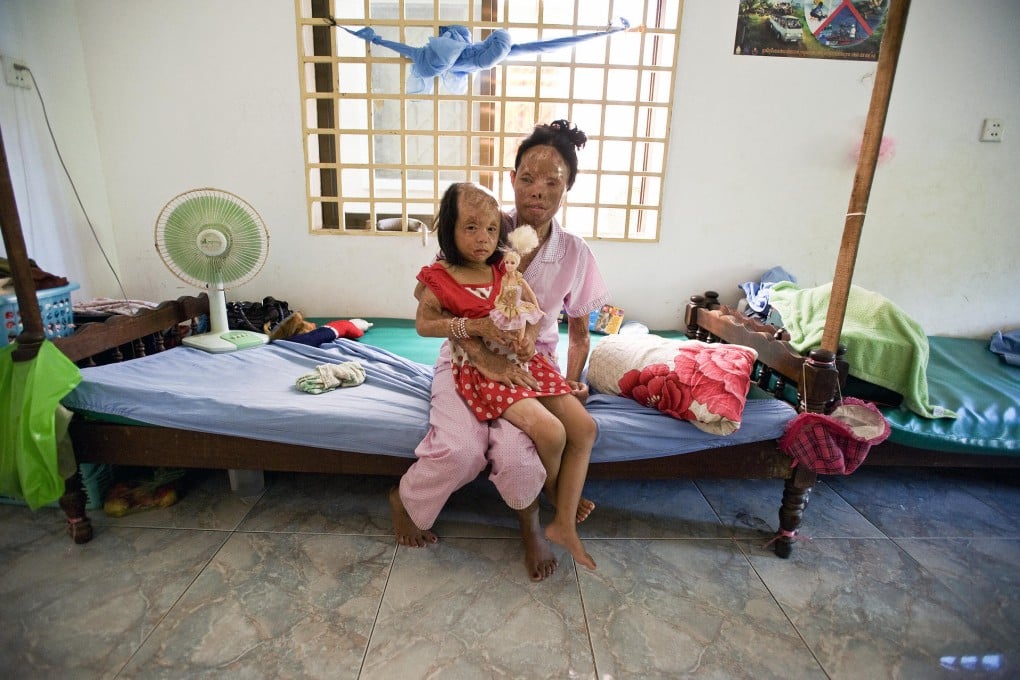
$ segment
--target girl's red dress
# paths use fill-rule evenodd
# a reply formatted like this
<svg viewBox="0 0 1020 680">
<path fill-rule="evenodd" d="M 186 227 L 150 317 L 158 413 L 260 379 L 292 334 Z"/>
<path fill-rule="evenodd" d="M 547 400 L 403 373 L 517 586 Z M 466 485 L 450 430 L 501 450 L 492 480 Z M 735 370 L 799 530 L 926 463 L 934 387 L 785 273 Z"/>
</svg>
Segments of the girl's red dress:
<svg viewBox="0 0 1020 680">
<path fill-rule="evenodd" d="M 536 390 L 518 386 L 511 387 L 486 379 L 468 360 L 466 354 L 456 343 L 451 343 L 452 368 L 457 390 L 480 422 L 500 417 L 507 407 L 521 399 L 569 394 L 571 387 L 547 357 L 536 354 L 527 362 L 520 364 L 539 382 Z M 443 308 L 456 316 L 475 319 L 488 316 L 499 294 L 503 272 L 499 264 L 492 265 L 493 273 L 492 284 L 483 286 L 462 285 L 453 279 L 440 261 L 420 270 L 417 278 L 435 294 Z M 486 341 L 488 348 L 516 362 L 517 358 L 509 348 Z"/>
</svg>

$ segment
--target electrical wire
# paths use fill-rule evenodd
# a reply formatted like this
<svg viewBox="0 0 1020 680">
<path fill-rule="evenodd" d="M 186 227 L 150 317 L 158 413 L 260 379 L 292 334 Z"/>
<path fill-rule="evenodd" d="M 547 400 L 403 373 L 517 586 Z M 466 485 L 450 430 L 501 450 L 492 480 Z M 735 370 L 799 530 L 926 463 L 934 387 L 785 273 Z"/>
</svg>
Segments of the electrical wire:
<svg viewBox="0 0 1020 680">
<path fill-rule="evenodd" d="M 95 228 L 87 212 L 77 189 L 61 154 L 49 119 L 41 90 L 30 68 L 18 65 L 15 69 L 27 71 L 31 79 L 40 102 L 46 126 L 58 158 L 93 237 L 107 265 L 114 277 L 125 301 L 128 299 L 125 290 L 116 270 L 113 266 L 99 238 Z"/>
</svg>

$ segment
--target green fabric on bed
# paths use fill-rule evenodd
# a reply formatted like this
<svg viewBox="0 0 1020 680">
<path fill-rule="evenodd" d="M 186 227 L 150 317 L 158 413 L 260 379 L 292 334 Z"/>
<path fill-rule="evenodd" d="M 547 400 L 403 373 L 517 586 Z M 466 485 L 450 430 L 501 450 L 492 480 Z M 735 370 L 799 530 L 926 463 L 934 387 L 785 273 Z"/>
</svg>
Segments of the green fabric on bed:
<svg viewBox="0 0 1020 680">
<path fill-rule="evenodd" d="M 926 450 L 997 455 L 1020 455 L 1020 367 L 1009 365 L 988 348 L 988 340 L 930 336 L 928 340 L 930 351 L 927 375 L 932 399 L 947 404 L 953 404 L 958 417 L 954 420 L 922 418 L 903 408 L 887 408 L 881 409 L 892 427 L 890 441 L 918 449 L 919 456 Z"/>
<path fill-rule="evenodd" d="M 435 362 L 444 338 L 428 338 L 419 336 L 415 329 L 415 321 L 411 319 L 379 318 L 365 318 L 373 325 L 360 340 L 366 342 L 408 359 L 432 366 Z"/>
<path fill-rule="evenodd" d="M 903 395 L 905 407 L 926 418 L 952 418 L 956 415 L 945 405 L 935 405 L 930 400 L 926 372 L 929 356 L 928 339 L 919 325 L 897 306 L 877 293 L 852 285 L 849 293 L 840 341 L 847 346 L 847 361 L 852 375 Z M 809 289 L 801 289 L 791 282 L 779 282 L 773 288 L 768 302 L 781 316 L 783 325 L 791 335 L 791 344 L 797 351 L 804 352 L 821 345 L 831 291 L 831 283 Z"/>
<path fill-rule="evenodd" d="M 444 338 L 422 338 L 416 334 L 414 319 L 382 318 L 365 317 L 373 325 L 360 340 L 387 350 L 410 360 L 429 365 L 434 365 Z M 568 344 L 567 326 L 561 323 L 558 351 L 560 361 L 565 363 Z M 680 330 L 651 331 L 658 335 L 669 338 L 683 338 L 687 337 Z M 593 347 L 606 335 L 591 333 L 591 346 Z M 308 318 L 318 326 L 335 319 L 330 318 Z"/>
</svg>

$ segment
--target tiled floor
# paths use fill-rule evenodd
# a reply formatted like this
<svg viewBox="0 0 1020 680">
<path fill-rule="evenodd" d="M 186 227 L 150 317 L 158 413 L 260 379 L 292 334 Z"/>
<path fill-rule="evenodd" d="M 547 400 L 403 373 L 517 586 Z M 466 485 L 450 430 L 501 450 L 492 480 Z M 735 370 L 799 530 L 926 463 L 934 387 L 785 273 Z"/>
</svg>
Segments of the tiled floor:
<svg viewBox="0 0 1020 680">
<path fill-rule="evenodd" d="M 96 535 L 91 543 L 76 547 L 65 536 L 60 511 L 0 505 L 0 671 L 7 678 L 527 678 L 919 678 L 1020 678 L 1020 476 L 1015 474 L 866 468 L 848 478 L 827 478 L 815 488 L 804 527 L 809 536 L 787 561 L 762 548 L 776 522 L 781 483 L 768 481 L 593 482 L 585 493 L 599 505 L 581 531 L 599 566 L 597 571 L 578 570 L 563 553 L 554 577 L 537 585 L 527 580 L 513 518 L 485 480 L 468 486 L 452 499 L 436 527 L 442 541 L 427 549 L 398 548 L 390 535 L 386 479 L 270 474 L 262 497 L 242 500 L 230 492 L 226 473 L 192 473 L 179 505 L 112 520 L 93 510 Z"/>
</svg>

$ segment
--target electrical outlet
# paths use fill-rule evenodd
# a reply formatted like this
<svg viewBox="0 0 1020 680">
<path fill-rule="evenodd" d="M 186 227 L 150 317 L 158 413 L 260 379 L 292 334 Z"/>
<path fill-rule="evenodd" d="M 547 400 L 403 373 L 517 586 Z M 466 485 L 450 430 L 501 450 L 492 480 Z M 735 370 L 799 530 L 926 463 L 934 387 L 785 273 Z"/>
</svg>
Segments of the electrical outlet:
<svg viewBox="0 0 1020 680">
<path fill-rule="evenodd" d="M 24 61 L 3 55 L 1 57 L 5 79 L 8 85 L 27 89 L 31 89 L 31 78 L 27 66 Z"/>
<path fill-rule="evenodd" d="M 985 142 L 1001 142 L 1003 134 L 1003 123 L 1002 119 L 992 118 L 988 118 L 984 120 L 981 134 L 980 141 Z"/>
</svg>

